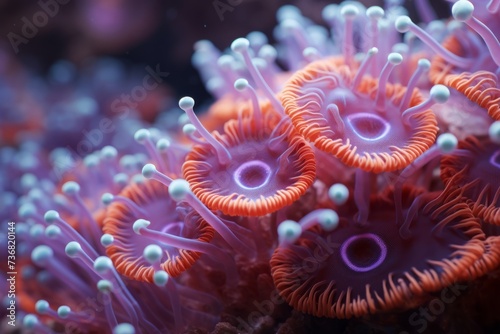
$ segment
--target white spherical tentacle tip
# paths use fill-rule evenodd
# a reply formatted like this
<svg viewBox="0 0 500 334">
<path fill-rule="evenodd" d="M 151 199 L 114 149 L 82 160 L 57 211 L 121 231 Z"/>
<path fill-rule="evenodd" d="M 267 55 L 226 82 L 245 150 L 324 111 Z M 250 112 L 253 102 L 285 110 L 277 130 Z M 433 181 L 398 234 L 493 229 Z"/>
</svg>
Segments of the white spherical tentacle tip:
<svg viewBox="0 0 500 334">
<path fill-rule="evenodd" d="M 26 314 L 23 319 L 23 326 L 27 328 L 28 329 L 33 329 L 38 323 L 39 322 L 37 317 L 33 314 Z"/>
<path fill-rule="evenodd" d="M 34 263 L 40 266 L 44 267 L 47 263 L 49 261 L 53 258 L 54 253 L 51 247 L 50 247 L 46 245 L 39 245 L 32 250 L 31 254 L 31 258 Z"/>
<path fill-rule="evenodd" d="M 249 47 L 250 43 L 247 38 L 239 38 L 235 40 L 234 40 L 231 45 L 231 50 L 234 52 L 241 53 L 247 51 Z"/>
<path fill-rule="evenodd" d="M 48 210 L 44 215 L 44 220 L 49 224 L 51 224 L 58 220 L 59 218 L 60 217 L 58 212 L 54 210 Z"/>
<path fill-rule="evenodd" d="M 109 145 L 102 148 L 100 154 L 102 158 L 109 160 L 116 158 L 118 156 L 118 152 L 116 148 L 112 146 Z"/>
<path fill-rule="evenodd" d="M 432 100 L 436 103 L 441 104 L 447 102 L 450 96 L 450 92 L 448 88 L 446 86 L 437 84 L 433 86 L 430 91 L 430 96 Z"/>
<path fill-rule="evenodd" d="M 371 6 L 366 10 L 366 14 L 369 18 L 377 20 L 383 18 L 385 14 L 385 13 L 384 9 L 378 6 Z"/>
<path fill-rule="evenodd" d="M 456 148 L 458 144 L 458 140 L 453 134 L 449 133 L 445 133 L 443 134 L 442 134 L 437 138 L 436 143 L 440 150 L 443 154 L 447 154 L 453 152 Z"/>
<path fill-rule="evenodd" d="M 58 226 L 54 225 L 49 225 L 45 230 L 45 236 L 51 239 L 54 239 L 59 237 L 62 235 L 62 231 L 61 230 Z"/>
<path fill-rule="evenodd" d="M 174 201 L 181 201 L 185 199 L 187 195 L 191 192 L 189 184 L 186 180 L 182 179 L 175 179 L 177 180 L 173 180 L 168 189 L 169 194 Z"/>
<path fill-rule="evenodd" d="M 154 176 L 153 175 L 157 172 L 155 165 L 151 164 L 145 164 L 142 170 L 142 174 L 145 178 L 150 179 Z"/>
<path fill-rule="evenodd" d="M 490 125 L 488 133 L 491 141 L 497 144 L 500 144 L 500 121 L 495 121 Z"/>
<path fill-rule="evenodd" d="M 21 205 L 18 210 L 18 214 L 22 219 L 28 218 L 36 214 L 37 210 L 35 205 L 32 203 L 31 203 L 28 202 Z"/>
<path fill-rule="evenodd" d="M 222 69 L 232 69 L 233 66 L 235 61 L 234 57 L 231 55 L 223 55 L 219 57 L 217 61 L 217 65 Z"/>
<path fill-rule="evenodd" d="M 134 135 L 134 139 L 139 143 L 142 144 L 147 140 L 151 138 L 151 134 L 149 130 L 143 128 L 136 131 Z"/>
<path fill-rule="evenodd" d="M 274 62 L 275 60 L 278 56 L 278 51 L 272 46 L 268 44 L 262 46 L 258 53 L 258 56 L 264 59 L 269 62 Z"/>
<path fill-rule="evenodd" d="M 329 188 L 328 194 L 330 199 L 333 202 L 338 205 L 342 205 L 343 204 L 348 200 L 349 196 L 349 190 L 344 184 L 338 183 L 333 185 Z"/>
<path fill-rule="evenodd" d="M 101 201 L 103 204 L 103 205 L 107 206 L 113 202 L 114 198 L 114 196 L 110 193 L 104 193 L 101 197 Z"/>
<path fill-rule="evenodd" d="M 403 56 L 399 53 L 390 53 L 387 58 L 389 63 L 394 64 L 392 65 L 397 65 L 401 64 L 403 60 Z"/>
<path fill-rule="evenodd" d="M 335 230 L 338 226 L 339 222 L 339 218 L 338 214 L 334 211 L 332 210 L 328 210 L 324 212 L 318 217 L 318 222 L 323 229 L 325 231 L 329 232 Z"/>
<path fill-rule="evenodd" d="M 285 32 L 292 32 L 300 29 L 301 27 L 299 23 L 294 19 L 289 18 L 284 20 L 280 23 L 281 27 L 283 28 Z"/>
<path fill-rule="evenodd" d="M 45 300 L 38 300 L 35 305 L 35 310 L 40 314 L 46 314 L 50 309 L 50 304 Z"/>
<path fill-rule="evenodd" d="M 374 47 L 373 47 L 369 49 L 367 53 L 368 56 L 372 56 L 377 54 L 379 52 L 378 48 Z"/>
<path fill-rule="evenodd" d="M 135 329 L 132 324 L 126 323 L 121 323 L 114 327 L 112 333 L 115 334 L 134 334 L 136 333 Z"/>
<path fill-rule="evenodd" d="M 97 287 L 100 292 L 107 294 L 111 293 L 113 290 L 113 285 L 111 281 L 103 279 L 104 280 L 99 280 L 97 284 Z"/>
<path fill-rule="evenodd" d="M 166 285 L 169 279 L 169 274 L 164 271 L 161 270 L 154 273 L 153 280 L 156 285 L 161 287 Z"/>
<path fill-rule="evenodd" d="M 136 234 L 141 235 L 141 230 L 144 229 L 148 228 L 148 227 L 151 223 L 150 221 L 143 219 L 138 219 L 134 222 L 133 226 L 133 230 Z"/>
<path fill-rule="evenodd" d="M 427 72 L 430 68 L 431 66 L 431 62 L 427 59 L 423 58 L 418 60 L 418 67 Z"/>
<path fill-rule="evenodd" d="M 349 4 L 346 5 L 342 7 L 340 12 L 341 16 L 345 18 L 346 19 L 354 19 L 359 13 L 359 11 L 357 7 L 353 5 Z"/>
<path fill-rule="evenodd" d="M 57 312 L 58 316 L 63 319 L 67 318 L 71 313 L 71 308 L 69 306 L 65 305 L 61 305 L 58 309 Z"/>
<path fill-rule="evenodd" d="M 162 138 L 157 141 L 156 146 L 157 150 L 161 151 L 165 151 L 169 149 L 171 145 L 171 143 L 168 139 L 164 138 Z"/>
<path fill-rule="evenodd" d="M 243 91 L 249 87 L 249 83 L 246 79 L 242 78 L 238 78 L 234 83 L 234 88 L 239 91 Z"/>
<path fill-rule="evenodd" d="M 187 136 L 190 136 L 197 131 L 196 127 L 191 123 L 188 123 L 184 125 L 182 129 L 183 133 Z"/>
<path fill-rule="evenodd" d="M 323 10 L 322 11 L 322 17 L 324 21 L 329 22 L 333 22 L 338 16 L 339 8 L 338 4 L 330 4 L 326 6 L 325 6 Z"/>
<path fill-rule="evenodd" d="M 62 192 L 67 195 L 73 195 L 79 193 L 80 189 L 80 185 L 76 182 L 72 181 L 67 181 L 69 182 L 64 183 L 62 187 Z"/>
<path fill-rule="evenodd" d="M 99 256 L 94 262 L 94 268 L 99 274 L 103 274 L 113 270 L 114 266 L 111 259 L 109 257 L 105 256 Z"/>
<path fill-rule="evenodd" d="M 295 242 L 300 236 L 302 233 L 302 228 L 300 224 L 294 221 L 290 220 L 284 220 L 278 227 L 278 233 L 280 244 L 291 244 Z"/>
<path fill-rule="evenodd" d="M 464 22 L 468 20 L 473 16 L 474 10 L 474 6 L 470 1 L 464 0 L 460 0 L 456 2 L 455 2 L 453 6 L 452 7 L 452 15 L 454 19 L 460 22 Z"/>
<path fill-rule="evenodd" d="M 101 245 L 104 247 L 108 247 L 113 244 L 114 240 L 114 237 L 110 234 L 103 234 L 100 239 Z"/>
<path fill-rule="evenodd" d="M 82 247 L 81 247 L 80 243 L 79 243 L 75 241 L 71 241 L 66 245 L 65 250 L 66 255 L 72 258 L 76 258 L 82 251 Z"/>
<path fill-rule="evenodd" d="M 143 255 L 146 261 L 150 264 L 154 264 L 160 261 L 162 257 L 163 253 L 163 251 L 160 246 L 159 246 L 155 244 L 150 244 L 144 248 Z"/>
<path fill-rule="evenodd" d="M 413 23 L 409 16 L 401 16 L 397 18 L 395 22 L 395 27 L 398 32 L 403 33 L 404 33 L 410 30 L 410 28 Z"/>
<path fill-rule="evenodd" d="M 308 47 L 303 50 L 303 54 L 304 58 L 308 59 L 312 61 L 319 58 L 321 55 L 317 48 L 312 47 Z"/>
<path fill-rule="evenodd" d="M 179 100 L 179 107 L 183 110 L 190 109 L 194 107 L 195 103 L 194 99 L 191 97 L 188 96 L 184 97 Z"/>
<path fill-rule="evenodd" d="M 97 166 L 100 162 L 100 158 L 97 154 L 93 153 L 87 156 L 83 159 L 84 165 L 86 168 L 91 169 Z"/>
</svg>

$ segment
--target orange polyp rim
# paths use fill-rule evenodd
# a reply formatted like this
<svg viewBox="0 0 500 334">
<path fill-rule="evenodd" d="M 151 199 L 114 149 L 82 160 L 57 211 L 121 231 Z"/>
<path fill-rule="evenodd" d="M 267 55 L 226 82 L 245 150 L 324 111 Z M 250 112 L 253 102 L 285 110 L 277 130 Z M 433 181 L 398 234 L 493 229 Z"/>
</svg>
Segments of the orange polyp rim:
<svg viewBox="0 0 500 334">
<path fill-rule="evenodd" d="M 113 243 L 106 248 L 106 254 L 111 259 L 119 273 L 132 279 L 140 281 L 153 282 L 153 276 L 155 272 L 152 266 L 137 265 L 137 258 L 133 258 L 128 252 L 128 246 Z M 115 202 L 110 205 L 108 209 L 106 218 L 104 219 L 103 232 L 111 235 L 116 239 L 127 239 L 127 233 L 133 233 L 132 226 L 136 219 L 144 217 L 135 217 L 129 208 L 125 205 L 121 203 Z M 128 198 L 140 206 L 157 199 L 168 198 L 168 188 L 156 181 L 147 180 L 142 183 L 133 184 L 125 188 L 120 195 Z M 201 253 L 195 251 L 180 249 L 179 254 L 174 257 L 169 256 L 167 260 L 161 263 L 161 268 L 174 278 L 187 270 L 200 258 Z M 198 227 L 198 236 L 196 240 L 203 242 L 210 242 L 215 234 L 214 229 L 199 216 L 196 223 Z"/>
</svg>

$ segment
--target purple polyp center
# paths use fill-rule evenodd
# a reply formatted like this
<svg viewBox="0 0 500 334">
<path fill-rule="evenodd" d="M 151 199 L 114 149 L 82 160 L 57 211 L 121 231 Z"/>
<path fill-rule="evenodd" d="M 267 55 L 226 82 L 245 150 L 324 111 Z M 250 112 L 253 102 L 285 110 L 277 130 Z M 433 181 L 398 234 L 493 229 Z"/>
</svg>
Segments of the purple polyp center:
<svg viewBox="0 0 500 334">
<path fill-rule="evenodd" d="M 351 270 L 358 272 L 367 272 L 376 268 L 385 260 L 387 253 L 387 247 L 381 238 L 374 234 L 370 233 L 355 235 L 346 240 L 341 247 L 341 255 L 344 262 Z"/>
<path fill-rule="evenodd" d="M 490 160 L 490 164 L 499 169 L 500 169 L 500 150 L 496 150 L 491 156 Z"/>
<path fill-rule="evenodd" d="M 366 113 L 358 113 L 351 115 L 347 116 L 347 121 L 350 126 L 355 134 L 362 139 L 368 141 L 375 141 L 384 138 L 390 130 L 390 124 L 380 117 L 378 115 Z"/>
<path fill-rule="evenodd" d="M 246 189 L 257 189 L 264 186 L 269 182 L 272 172 L 271 168 L 265 163 L 259 160 L 254 160 L 243 163 L 235 172 L 233 176 L 234 180 L 239 187 Z"/>
<path fill-rule="evenodd" d="M 178 236 L 182 235 L 183 225 L 184 225 L 183 222 L 171 222 L 164 226 L 161 230 L 161 232 L 170 234 Z"/>
</svg>

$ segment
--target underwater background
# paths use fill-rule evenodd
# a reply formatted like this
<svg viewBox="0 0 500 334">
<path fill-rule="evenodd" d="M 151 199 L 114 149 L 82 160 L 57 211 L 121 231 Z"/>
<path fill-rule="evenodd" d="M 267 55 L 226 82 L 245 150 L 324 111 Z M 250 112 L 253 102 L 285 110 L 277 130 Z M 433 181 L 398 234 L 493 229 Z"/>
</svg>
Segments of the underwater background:
<svg viewBox="0 0 500 334">
<path fill-rule="evenodd" d="M 500 333 L 500 25 L 500 0 L 271 1 L 251 0 L 168 1 L 95 0 L 0 1 L 0 241 L 1 333 L 281 333 Z"/>
</svg>

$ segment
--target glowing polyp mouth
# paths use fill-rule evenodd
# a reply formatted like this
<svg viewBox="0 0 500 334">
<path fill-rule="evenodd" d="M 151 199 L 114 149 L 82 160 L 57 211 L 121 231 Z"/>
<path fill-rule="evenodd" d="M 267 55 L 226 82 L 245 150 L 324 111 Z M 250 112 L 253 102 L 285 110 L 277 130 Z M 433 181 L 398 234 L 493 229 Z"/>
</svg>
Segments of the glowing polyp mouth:
<svg viewBox="0 0 500 334">
<path fill-rule="evenodd" d="M 243 163 L 235 172 L 233 177 L 238 186 L 245 189 L 258 189 L 266 185 L 269 181 L 272 175 L 272 171 L 270 167 L 265 163 L 261 161 L 257 160 L 247 162 Z"/>
<path fill-rule="evenodd" d="M 490 160 L 490 164 L 499 169 L 500 169 L 500 150 L 497 150 L 491 155 Z"/>
<path fill-rule="evenodd" d="M 376 268 L 385 260 L 387 253 L 387 247 L 381 238 L 374 234 L 370 233 L 355 235 L 346 240 L 341 247 L 341 255 L 344 262 L 351 270 L 358 272 L 367 272 Z"/>
<path fill-rule="evenodd" d="M 380 117 L 378 115 L 366 113 L 359 113 L 347 116 L 347 121 L 350 126 L 355 134 L 362 139 L 368 141 L 375 141 L 384 138 L 390 130 L 390 124 Z"/>
</svg>

